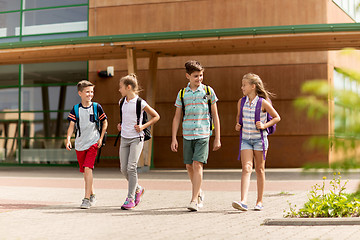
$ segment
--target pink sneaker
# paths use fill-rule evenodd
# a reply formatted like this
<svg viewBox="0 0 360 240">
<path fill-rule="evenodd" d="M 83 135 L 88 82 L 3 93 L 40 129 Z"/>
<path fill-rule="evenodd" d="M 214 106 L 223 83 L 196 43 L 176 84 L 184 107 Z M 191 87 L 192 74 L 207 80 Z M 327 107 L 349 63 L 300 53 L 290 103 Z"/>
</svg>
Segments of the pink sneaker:
<svg viewBox="0 0 360 240">
<path fill-rule="evenodd" d="M 144 188 L 140 186 L 141 187 L 137 190 L 139 191 L 136 191 L 135 196 L 135 206 L 136 206 L 140 203 L 142 195 L 143 195 L 145 190 Z"/>
<path fill-rule="evenodd" d="M 135 206 L 134 200 L 129 198 L 126 198 L 126 200 L 122 206 L 121 207 L 122 210 L 126 210 L 134 208 Z"/>
</svg>

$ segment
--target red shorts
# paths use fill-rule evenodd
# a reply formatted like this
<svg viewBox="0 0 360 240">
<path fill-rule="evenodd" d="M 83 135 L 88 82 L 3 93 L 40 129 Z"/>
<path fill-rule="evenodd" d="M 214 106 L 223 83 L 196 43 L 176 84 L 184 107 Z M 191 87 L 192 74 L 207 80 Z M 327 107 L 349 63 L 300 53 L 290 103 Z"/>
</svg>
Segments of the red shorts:
<svg viewBox="0 0 360 240">
<path fill-rule="evenodd" d="M 90 147 L 89 149 L 82 151 L 76 151 L 77 159 L 79 164 L 80 172 L 84 173 L 84 167 L 88 167 L 92 169 L 94 168 L 94 165 L 98 149 L 98 146 L 96 142 L 95 144 Z"/>
</svg>

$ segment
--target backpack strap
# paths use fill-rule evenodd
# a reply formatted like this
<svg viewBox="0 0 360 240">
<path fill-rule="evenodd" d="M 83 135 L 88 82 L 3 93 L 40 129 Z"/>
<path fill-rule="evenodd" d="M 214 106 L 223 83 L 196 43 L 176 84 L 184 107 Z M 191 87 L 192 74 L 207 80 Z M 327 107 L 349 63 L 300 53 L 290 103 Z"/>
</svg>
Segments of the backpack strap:
<svg viewBox="0 0 360 240">
<path fill-rule="evenodd" d="M 241 99 L 240 111 L 239 120 L 240 121 L 238 121 L 241 126 L 240 131 L 239 149 L 238 160 L 240 160 L 241 156 L 241 150 L 242 134 L 243 118 L 243 108 L 246 101 L 246 96 Z"/>
<path fill-rule="evenodd" d="M 101 134 L 101 128 L 98 113 L 99 115 L 98 110 L 98 104 L 97 102 L 93 102 L 92 106 L 93 104 L 94 121 L 95 119 L 96 126 L 100 134 Z"/>
<path fill-rule="evenodd" d="M 185 115 L 185 108 L 184 99 L 185 89 L 187 88 L 184 88 L 180 90 L 180 98 L 182 105 L 183 118 Z"/>
<path fill-rule="evenodd" d="M 120 101 L 119 107 L 120 109 L 119 114 L 120 112 L 120 125 L 122 122 L 122 107 L 124 103 L 125 97 L 123 97 Z M 121 131 L 119 131 L 119 132 L 114 143 L 114 146 L 116 146 L 121 134 Z"/>
<path fill-rule="evenodd" d="M 259 97 L 258 101 L 255 108 L 255 125 L 256 123 L 256 122 L 260 121 L 260 116 L 262 104 L 263 98 L 261 97 Z M 263 132 L 265 130 L 260 130 L 261 137 L 263 150 L 263 156 L 264 160 L 266 160 L 265 151 L 265 146 Z"/>
<path fill-rule="evenodd" d="M 211 102 L 211 91 L 209 86 L 205 85 L 206 90 L 206 94 L 208 97 L 207 96 L 208 102 L 209 113 L 210 119 L 210 130 L 213 130 L 214 128 L 212 119 Z"/>
<path fill-rule="evenodd" d="M 79 138 L 81 135 L 79 120 L 79 109 L 80 105 L 79 107 L 80 104 L 76 104 L 74 107 L 74 110 L 76 119 L 76 123 L 75 138 L 76 138 L 78 132 L 79 134 Z"/>
<path fill-rule="evenodd" d="M 137 98 L 136 107 L 136 111 L 137 121 L 137 125 L 141 124 L 140 123 L 141 107 L 141 103 L 142 99 L 139 97 Z"/>
</svg>

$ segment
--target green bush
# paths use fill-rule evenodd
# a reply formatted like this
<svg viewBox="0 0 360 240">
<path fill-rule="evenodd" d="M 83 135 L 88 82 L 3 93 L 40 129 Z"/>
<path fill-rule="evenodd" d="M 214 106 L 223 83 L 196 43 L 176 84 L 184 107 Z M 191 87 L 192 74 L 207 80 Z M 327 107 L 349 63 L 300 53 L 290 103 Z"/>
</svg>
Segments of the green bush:
<svg viewBox="0 0 360 240">
<path fill-rule="evenodd" d="M 348 182 L 348 180 L 342 184 L 341 179 L 340 173 L 333 173 L 334 177 L 330 182 L 331 187 L 328 193 L 325 192 L 326 178 L 327 177 L 323 177 L 323 181 L 322 185 L 315 184 L 310 192 L 309 199 L 304 205 L 302 209 L 297 210 L 295 204 L 294 208 L 291 203 L 289 203 L 290 209 L 289 211 L 284 210 L 285 214 L 284 217 L 316 218 L 327 217 L 356 217 L 360 216 L 360 207 L 359 192 L 352 194 L 345 193 L 346 185 Z"/>
</svg>

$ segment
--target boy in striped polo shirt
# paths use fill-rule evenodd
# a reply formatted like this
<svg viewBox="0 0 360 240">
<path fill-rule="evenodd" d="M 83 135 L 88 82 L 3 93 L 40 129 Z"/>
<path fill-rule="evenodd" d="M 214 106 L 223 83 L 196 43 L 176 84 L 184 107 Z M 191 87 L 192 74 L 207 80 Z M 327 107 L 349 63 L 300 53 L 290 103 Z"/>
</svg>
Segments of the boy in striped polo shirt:
<svg viewBox="0 0 360 240">
<path fill-rule="evenodd" d="M 192 184 L 192 197 L 190 203 L 187 207 L 190 211 L 197 211 L 203 204 L 204 194 L 201 189 L 203 173 L 203 164 L 207 163 L 209 147 L 209 139 L 212 132 L 212 119 L 215 127 L 215 137 L 213 145 L 213 151 L 217 150 L 221 147 L 220 136 L 220 123 L 216 103 L 218 100 L 214 91 L 211 87 L 206 86 L 202 84 L 204 68 L 197 61 L 192 60 L 185 62 L 186 74 L 186 78 L 190 81 L 185 89 L 179 91 L 175 104 L 176 109 L 172 125 L 172 135 L 171 150 L 176 153 L 178 149 L 178 143 L 176 138 L 182 113 L 183 113 L 183 153 L 187 171 Z"/>
</svg>

